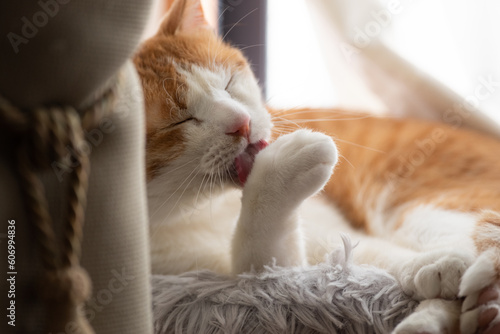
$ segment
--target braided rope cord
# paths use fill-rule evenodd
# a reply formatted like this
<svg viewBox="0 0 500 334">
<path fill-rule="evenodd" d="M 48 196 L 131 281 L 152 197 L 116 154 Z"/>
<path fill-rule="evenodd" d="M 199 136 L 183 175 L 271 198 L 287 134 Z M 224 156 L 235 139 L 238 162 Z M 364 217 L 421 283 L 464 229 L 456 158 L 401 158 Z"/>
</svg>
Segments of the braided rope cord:
<svg viewBox="0 0 500 334">
<path fill-rule="evenodd" d="M 74 117 L 74 113 L 67 112 L 68 119 L 68 123 L 73 131 L 69 131 L 69 138 L 72 147 L 78 148 L 79 157 L 78 158 L 79 163 L 75 168 L 73 172 L 70 176 L 70 183 L 68 197 L 69 204 L 68 217 L 68 224 L 66 225 L 65 238 L 64 237 L 63 265 L 70 266 L 78 264 L 81 250 L 81 240 L 83 235 L 82 224 L 78 223 L 84 221 L 84 213 L 87 202 L 86 196 L 88 184 L 88 178 L 90 170 L 90 163 L 88 155 L 83 151 L 82 147 L 84 143 L 84 134 L 81 126 L 79 117 Z"/>
<path fill-rule="evenodd" d="M 22 111 L 15 107 L 6 99 L 0 96 L 0 124 L 9 132 L 19 137 L 21 143 L 16 148 L 17 170 L 28 218 L 34 230 L 43 270 L 41 295 L 47 304 L 47 332 L 52 333 L 66 332 L 68 328 L 83 334 L 95 333 L 81 311 L 85 301 L 90 297 L 91 283 L 89 276 L 80 265 L 80 258 L 84 218 L 87 201 L 87 193 L 90 164 L 89 156 L 84 147 L 86 143 L 83 128 L 89 129 L 97 125 L 102 118 L 114 109 L 116 84 L 112 86 L 97 102 L 83 113 L 82 118 L 74 107 L 51 107 Z M 72 168 L 68 178 L 67 196 L 68 200 L 62 242 L 58 241 L 49 210 L 44 187 L 37 173 L 50 167 L 53 162 L 71 164 Z M 67 149 L 71 148 L 74 161 L 68 162 Z"/>
</svg>

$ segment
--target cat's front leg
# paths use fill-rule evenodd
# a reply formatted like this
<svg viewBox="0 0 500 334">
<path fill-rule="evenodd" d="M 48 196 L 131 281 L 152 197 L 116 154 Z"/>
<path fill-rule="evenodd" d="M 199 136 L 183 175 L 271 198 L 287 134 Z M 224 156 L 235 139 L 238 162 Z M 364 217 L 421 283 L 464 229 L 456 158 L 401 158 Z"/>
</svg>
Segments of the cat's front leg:
<svg viewBox="0 0 500 334">
<path fill-rule="evenodd" d="M 307 198 L 321 190 L 328 180 L 337 161 L 337 149 L 331 138 L 323 134 L 306 130 L 300 130 L 281 137 L 257 155 L 252 171 L 243 190 L 242 207 L 232 244 L 232 269 L 235 274 L 253 269 L 258 270 L 271 263 L 274 258 L 279 266 L 288 266 L 305 264 L 306 260 L 304 246 L 297 211 L 300 204 Z"/>
</svg>

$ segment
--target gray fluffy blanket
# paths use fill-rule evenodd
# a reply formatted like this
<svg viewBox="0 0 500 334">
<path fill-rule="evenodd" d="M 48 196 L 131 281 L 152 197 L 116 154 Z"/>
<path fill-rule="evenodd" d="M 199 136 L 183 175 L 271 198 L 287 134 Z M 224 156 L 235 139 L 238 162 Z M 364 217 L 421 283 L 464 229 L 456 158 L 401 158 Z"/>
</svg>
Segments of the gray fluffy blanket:
<svg viewBox="0 0 500 334">
<path fill-rule="evenodd" d="M 274 334 L 285 333 L 390 333 L 399 322 L 413 311 L 417 303 L 403 293 L 395 279 L 384 271 L 370 266 L 360 266 L 352 264 L 350 260 L 352 250 L 351 241 L 344 236 L 344 247 L 331 254 L 325 262 L 319 265 L 302 268 L 285 268 L 274 266 L 267 267 L 264 272 L 243 274 L 234 279 L 208 271 L 192 272 L 176 276 L 167 276 L 155 275 L 152 279 L 155 334 L 182 333 L 270 333 Z"/>
</svg>

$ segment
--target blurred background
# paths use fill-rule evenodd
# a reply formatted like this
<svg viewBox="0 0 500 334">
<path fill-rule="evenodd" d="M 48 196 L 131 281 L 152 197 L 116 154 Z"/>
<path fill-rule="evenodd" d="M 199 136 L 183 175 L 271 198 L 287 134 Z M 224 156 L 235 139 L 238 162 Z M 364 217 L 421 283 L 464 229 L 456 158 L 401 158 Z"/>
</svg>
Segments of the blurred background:
<svg viewBox="0 0 500 334">
<path fill-rule="evenodd" d="M 249 58 L 265 92 L 266 99 L 272 107 L 343 107 L 380 112 L 400 107 L 405 100 L 419 100 L 419 95 L 409 98 L 403 93 L 395 93 L 399 88 L 389 87 L 390 92 L 374 93 L 373 86 L 387 84 L 372 73 L 366 74 L 362 67 L 350 58 L 356 57 L 376 45 L 381 45 L 406 63 L 400 68 L 395 63 L 392 76 L 404 71 L 410 66 L 415 73 L 424 75 L 433 84 L 419 83 L 432 89 L 434 84 L 451 92 L 452 100 L 471 104 L 471 109 L 480 110 L 490 118 L 500 123 L 500 13 L 500 2 L 492 0 L 390 0 L 386 1 L 370 0 L 246 0 L 202 0 L 206 14 L 216 30 L 227 40 L 243 49 Z M 157 23 L 172 0 L 158 1 L 148 34 L 153 32 Z M 384 61 L 378 51 L 366 56 L 376 64 Z M 427 108 L 414 103 L 408 103 L 408 108 Z M 406 76 L 404 80 L 416 81 Z M 398 98 L 402 99 L 397 103 L 392 101 Z M 391 94 L 389 103 L 386 94 Z"/>
<path fill-rule="evenodd" d="M 353 18 L 353 23 L 348 29 L 358 36 L 366 36 L 370 39 L 379 39 L 398 54 L 463 97 L 473 94 L 478 85 L 481 85 L 481 77 L 491 76 L 495 82 L 500 82 L 500 2 L 492 0 L 426 0 L 408 1 L 350 1 L 353 5 L 342 15 L 362 17 L 361 19 Z M 336 106 L 346 104 L 356 104 L 342 99 L 338 93 L 337 80 L 333 80 L 327 66 L 328 60 L 322 51 L 321 44 L 330 42 L 320 37 L 316 30 L 310 10 L 310 4 L 315 1 L 302 0 L 268 0 L 268 30 L 267 51 L 268 71 L 267 96 L 271 104 L 290 107 L 306 105 L 311 106 Z M 500 123 L 500 85 L 489 97 L 479 102 L 479 108 Z M 384 16 L 381 10 L 390 8 L 391 4 L 399 7 L 394 14 Z"/>
</svg>

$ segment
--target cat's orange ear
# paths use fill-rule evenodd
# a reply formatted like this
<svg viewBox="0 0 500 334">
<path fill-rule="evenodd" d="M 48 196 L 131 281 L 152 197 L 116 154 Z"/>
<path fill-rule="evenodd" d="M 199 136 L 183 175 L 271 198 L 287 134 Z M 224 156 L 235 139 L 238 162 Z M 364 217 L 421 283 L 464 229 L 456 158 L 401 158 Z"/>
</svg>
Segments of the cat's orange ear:
<svg viewBox="0 0 500 334">
<path fill-rule="evenodd" d="M 160 33 L 171 35 L 175 34 L 177 32 L 193 32 L 200 29 L 211 29 L 205 18 L 204 12 L 200 0 L 174 0 L 174 1 L 163 22 L 160 27 Z"/>
</svg>

